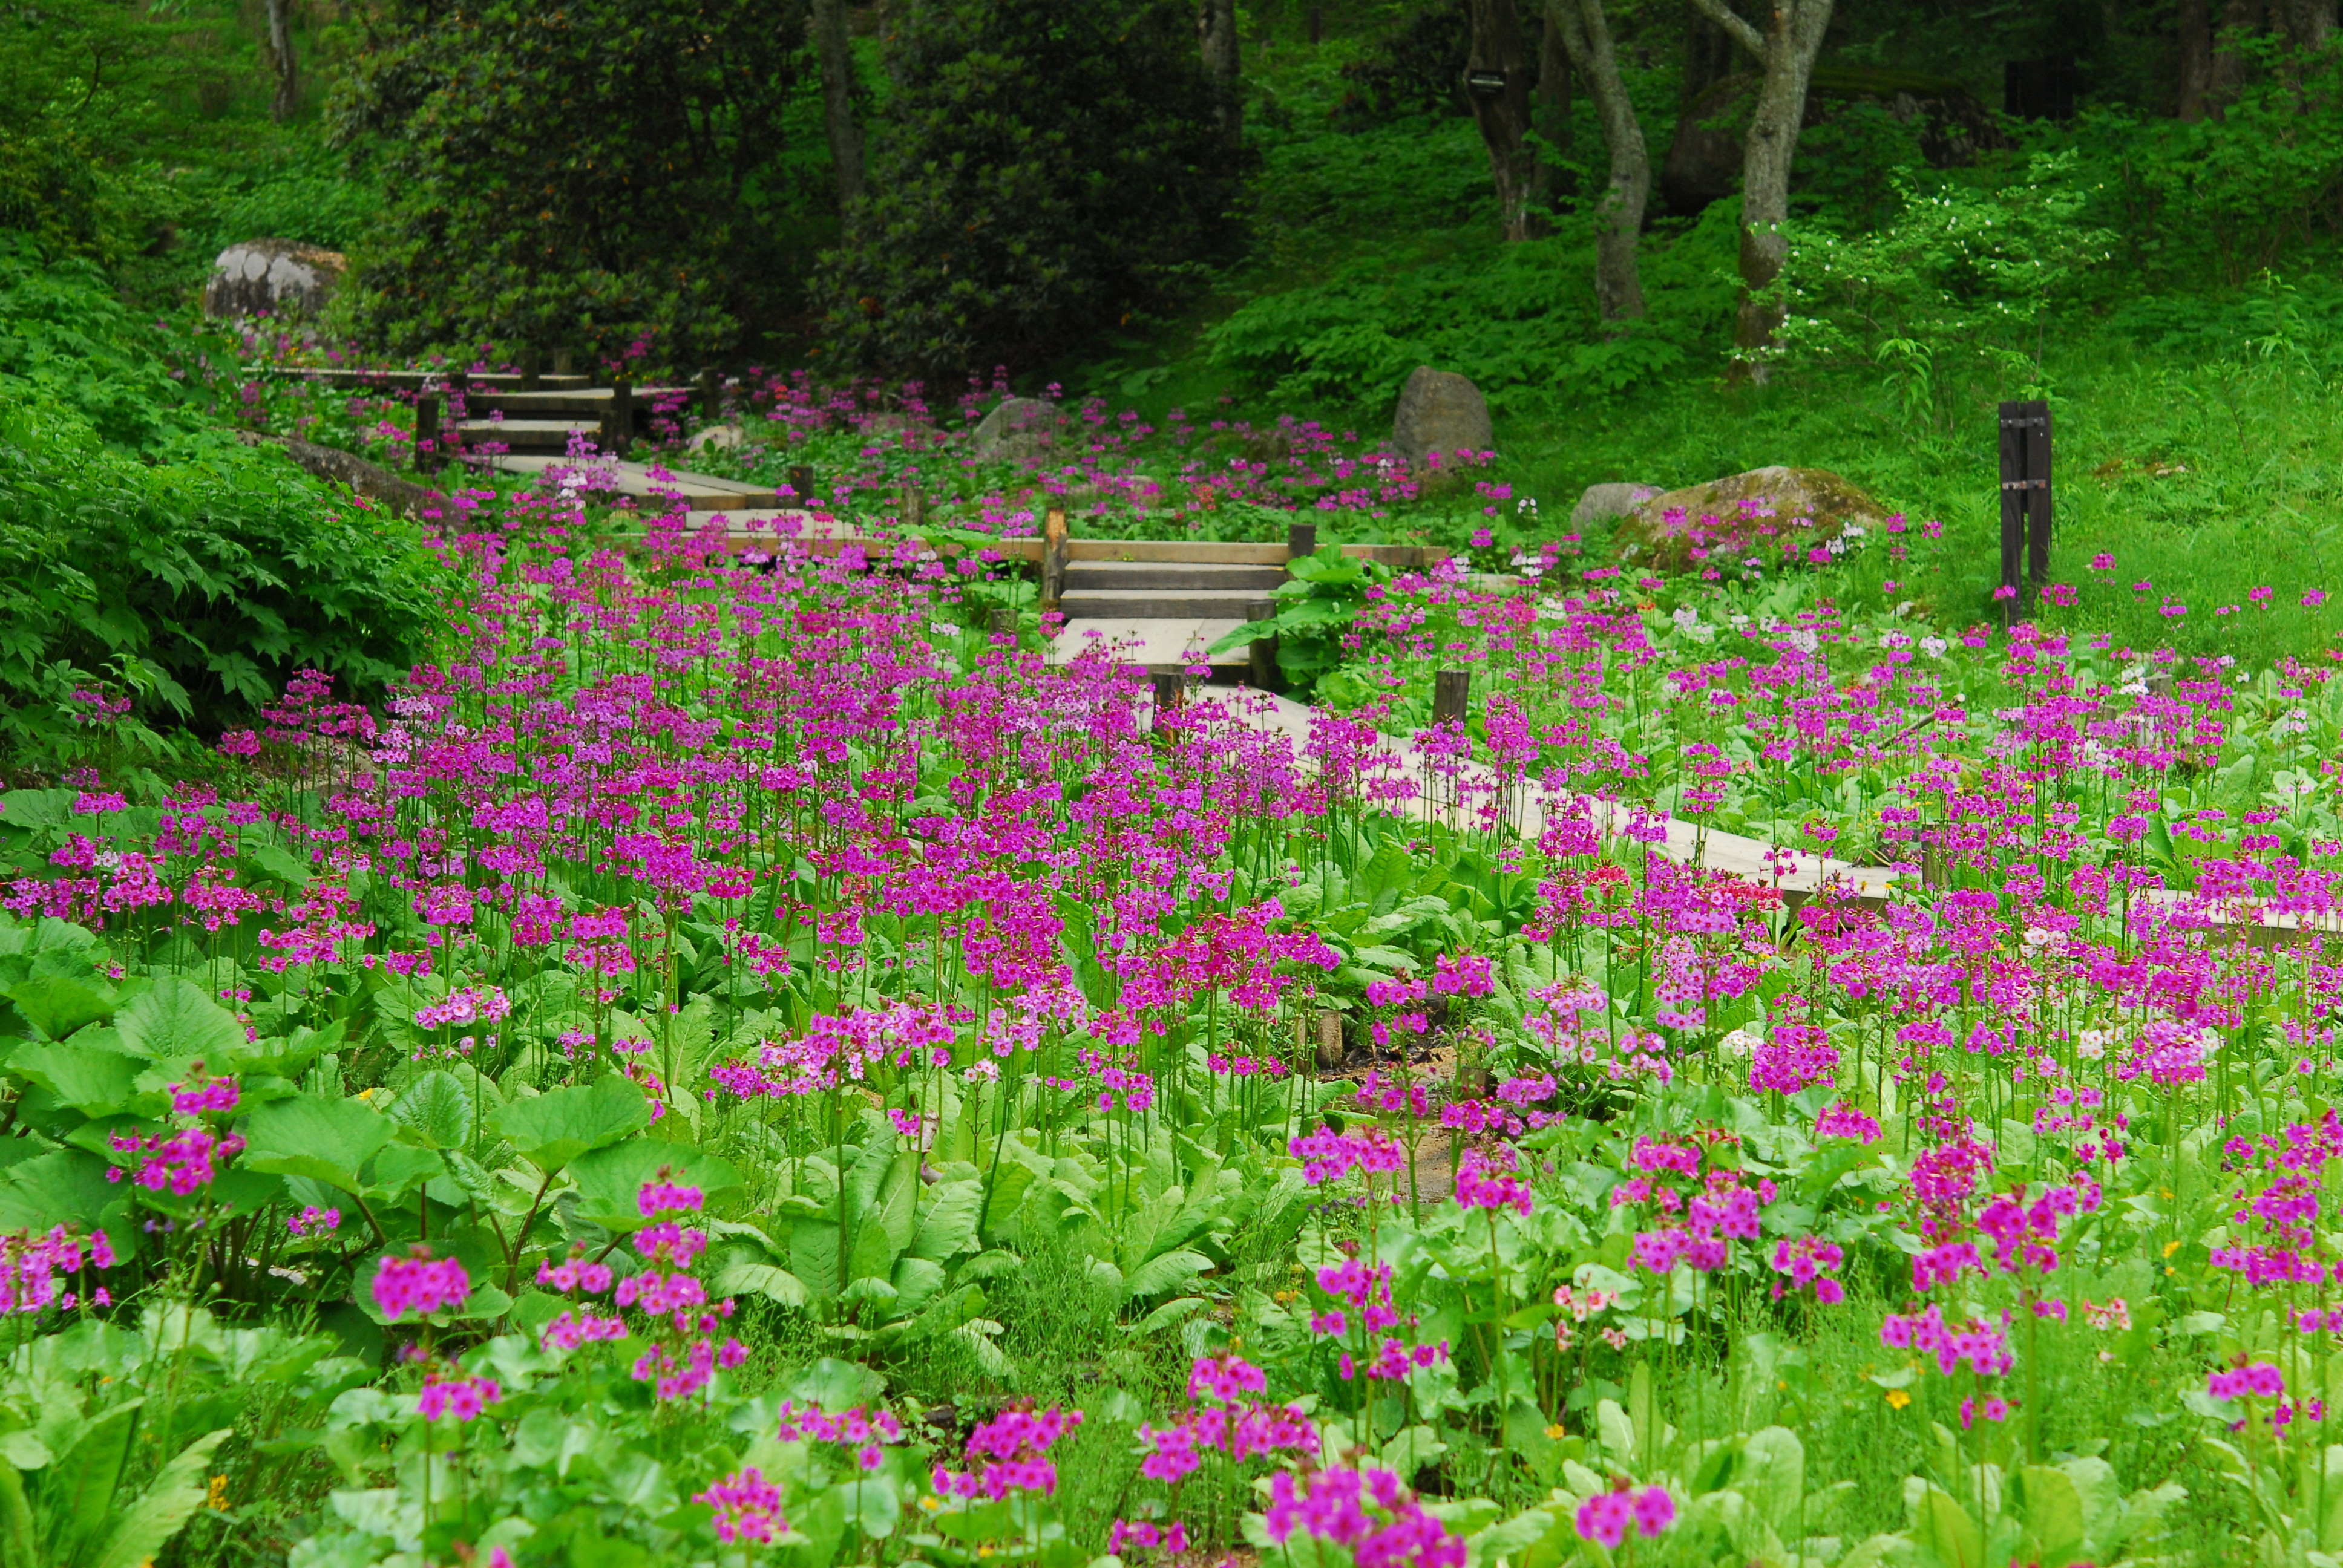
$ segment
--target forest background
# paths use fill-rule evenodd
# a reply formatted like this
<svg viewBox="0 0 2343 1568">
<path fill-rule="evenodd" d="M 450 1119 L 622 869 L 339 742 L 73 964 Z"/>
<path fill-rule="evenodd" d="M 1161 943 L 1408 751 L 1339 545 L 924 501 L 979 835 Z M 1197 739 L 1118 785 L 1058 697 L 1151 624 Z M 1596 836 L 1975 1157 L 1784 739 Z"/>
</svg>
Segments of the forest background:
<svg viewBox="0 0 2343 1568">
<path fill-rule="evenodd" d="M 1253 10 L 1222 0 L 65 0 L 0 29 L 0 688 L 49 704 L 100 665 L 158 713 L 216 729 L 309 660 L 371 690 L 413 658 L 430 588 L 415 538 L 386 521 L 325 520 L 313 481 L 232 439 L 237 346 L 206 331 L 192 302 L 223 246 L 267 235 L 345 251 L 351 266 L 322 337 L 367 357 L 500 365 L 528 347 L 643 375 L 796 368 L 953 402 L 969 384 L 1100 400 L 1140 418 L 1306 419 L 1375 436 L 1416 364 L 1471 376 L 1495 410 L 1498 478 L 1556 526 L 1584 485 L 1614 478 L 1673 487 L 1775 462 L 1832 468 L 1975 546 L 1976 580 L 1924 610 L 1965 624 L 1991 590 L 1996 401 L 2046 397 L 2058 421 L 2061 574 L 2105 560 L 2100 619 L 2136 640 L 2231 645 L 2241 630 L 2168 606 L 2242 603 L 2251 584 L 2321 585 L 2334 574 L 2343 452 L 2330 391 L 2343 362 L 2343 64 L 2329 0 L 2064 0 L 2033 6 L 1855 0 L 1735 11 L 1724 0 L 1278 0 Z"/>
</svg>

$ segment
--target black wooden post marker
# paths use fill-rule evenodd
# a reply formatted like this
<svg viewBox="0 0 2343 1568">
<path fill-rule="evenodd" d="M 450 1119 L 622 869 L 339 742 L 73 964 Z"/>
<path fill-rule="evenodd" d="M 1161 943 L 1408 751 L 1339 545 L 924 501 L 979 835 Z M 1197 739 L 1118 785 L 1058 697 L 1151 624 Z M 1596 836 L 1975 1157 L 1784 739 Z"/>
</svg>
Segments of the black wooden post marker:
<svg viewBox="0 0 2343 1568">
<path fill-rule="evenodd" d="M 1471 678 L 1469 670 L 1440 670 L 1435 677 L 1433 719 L 1435 725 L 1462 724 L 1465 719 Z"/>
<path fill-rule="evenodd" d="M 2046 400 L 2002 402 L 1999 410 L 2000 493 L 2001 500 L 2001 585 L 2013 598 L 2025 583 L 2038 585 L 2048 578 L 2052 517 L 2050 414 Z"/>
<path fill-rule="evenodd" d="M 436 393 L 425 393 L 417 397 L 415 406 L 415 463 L 418 471 L 427 474 L 436 472 L 439 462 L 440 418 L 440 399 Z"/>
<path fill-rule="evenodd" d="M 1252 686 L 1261 689 L 1273 689 L 1278 675 L 1278 645 L 1275 633 L 1264 637 L 1256 637 L 1248 645 L 1249 679 Z M 1260 598 L 1248 601 L 1245 611 L 1249 621 L 1264 622 L 1274 619 L 1277 608 L 1274 599 Z"/>
<path fill-rule="evenodd" d="M 1291 523 L 1289 527 L 1287 548 L 1289 568 L 1292 559 L 1314 554 L 1317 548 L 1315 523 Z"/>
</svg>

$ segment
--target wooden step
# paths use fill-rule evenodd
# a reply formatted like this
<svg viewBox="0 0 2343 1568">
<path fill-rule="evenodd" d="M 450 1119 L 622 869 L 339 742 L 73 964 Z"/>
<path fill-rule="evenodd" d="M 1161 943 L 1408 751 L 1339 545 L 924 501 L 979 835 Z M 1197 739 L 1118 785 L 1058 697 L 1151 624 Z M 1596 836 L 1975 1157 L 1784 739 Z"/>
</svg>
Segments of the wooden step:
<svg viewBox="0 0 2343 1568">
<path fill-rule="evenodd" d="M 1131 618 L 1080 617 L 1068 619 L 1050 646 L 1049 658 L 1052 663 L 1068 663 L 1091 645 L 1104 645 L 1117 662 L 1140 665 L 1152 673 L 1182 672 L 1201 661 L 1218 670 L 1242 668 L 1250 656 L 1244 647 L 1219 655 L 1203 651 L 1241 623 L 1235 620 L 1203 618 Z"/>
<path fill-rule="evenodd" d="M 590 440 L 599 437 L 601 427 L 598 422 L 548 419 L 468 419 L 451 427 L 465 447 L 476 449 L 488 445 L 501 445 L 507 451 L 517 453 L 567 452 L 572 436 L 581 434 Z"/>
<path fill-rule="evenodd" d="M 1175 589 L 1091 589 L 1079 592 L 1066 591 L 1061 598 L 1061 610 L 1070 618 L 1087 617 L 1120 620 L 1168 619 L 1219 619 L 1237 623 L 1246 618 L 1247 608 L 1257 595 L 1250 590 L 1233 593 Z"/>
<path fill-rule="evenodd" d="M 1287 580 L 1283 566 L 1081 559 L 1074 557 L 1067 568 L 1066 590 L 1203 590 L 1224 593 L 1268 593 Z"/>
<path fill-rule="evenodd" d="M 622 461 L 615 465 L 617 489 L 623 495 L 649 498 L 656 491 L 679 494 L 689 510 L 729 510 L 773 507 L 778 499 L 773 490 L 729 479 L 669 468 L 667 479 L 654 479 L 647 465 Z M 484 465 L 498 471 L 540 474 L 556 466 L 568 466 L 563 457 L 537 455 L 510 454 L 482 458 Z"/>
</svg>

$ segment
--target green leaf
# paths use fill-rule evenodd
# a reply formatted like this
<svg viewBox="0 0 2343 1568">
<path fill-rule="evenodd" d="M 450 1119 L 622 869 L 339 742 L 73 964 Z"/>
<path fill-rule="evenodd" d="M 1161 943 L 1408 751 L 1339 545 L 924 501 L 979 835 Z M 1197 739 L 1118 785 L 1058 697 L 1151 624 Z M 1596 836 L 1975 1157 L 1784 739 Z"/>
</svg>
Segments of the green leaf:
<svg viewBox="0 0 2343 1568">
<path fill-rule="evenodd" d="M 75 1042 L 35 1041 L 18 1047 L 7 1060 L 9 1071 L 48 1091 L 61 1104 L 92 1118 L 121 1113 L 138 1097 L 135 1083 L 145 1064 L 137 1060 L 101 1045 Z"/>
<path fill-rule="evenodd" d="M 491 1119 L 492 1128 L 547 1174 L 553 1174 L 588 1151 L 609 1145 L 649 1125 L 649 1105 L 640 1087 L 615 1072 L 586 1086 L 563 1089 L 507 1105 Z"/>
<path fill-rule="evenodd" d="M 48 1548 L 55 1563 L 68 1563 L 79 1555 L 82 1543 L 94 1538 L 114 1514 L 116 1495 L 129 1457 L 139 1417 L 140 1401 L 130 1401 L 91 1419 L 48 1472 L 45 1487 L 51 1524 Z"/>
<path fill-rule="evenodd" d="M 719 1295 L 759 1294 L 783 1306 L 802 1308 L 810 1304 L 812 1297 L 803 1282 L 787 1270 L 740 1257 L 724 1266 L 716 1275 L 709 1289 Z"/>
<path fill-rule="evenodd" d="M 14 1464 L 0 1462 L 0 1568 L 42 1568 L 34 1535 L 34 1522 L 19 1473 Z"/>
<path fill-rule="evenodd" d="M 471 1138 L 474 1109 L 472 1098 L 452 1073 L 437 1070 L 417 1079 L 389 1108 L 389 1117 L 411 1130 L 428 1149 L 443 1151 L 466 1146 Z"/>
<path fill-rule="evenodd" d="M 91 1151 L 76 1148 L 51 1151 L 11 1166 L 0 1189 L 0 1231 L 45 1231 L 63 1221 L 95 1229 L 107 1209 L 121 1199 L 123 1189 L 106 1181 L 107 1161 Z"/>
<path fill-rule="evenodd" d="M 941 1263 L 978 1245 L 978 1218 L 983 1203 L 983 1186 L 979 1181 L 941 1181 L 929 1189 L 907 1255 Z"/>
<path fill-rule="evenodd" d="M 1921 1490 L 1914 1504 L 1912 1540 L 1922 1551 L 1929 1554 L 1941 1568 L 1987 1568 L 1981 1531 L 1968 1514 L 1944 1491 L 1930 1484 Z"/>
<path fill-rule="evenodd" d="M 659 1179 L 663 1169 L 673 1184 L 699 1188 L 708 1204 L 740 1191 L 742 1183 L 733 1166 L 719 1157 L 661 1140 L 629 1140 L 588 1151 L 576 1159 L 569 1168 L 579 1191 L 578 1216 L 610 1230 L 631 1231 L 650 1222 L 640 1212 L 639 1197 L 643 1185 Z"/>
<path fill-rule="evenodd" d="M 68 976 L 51 975 L 24 980 L 10 988 L 6 993 L 19 1013 L 50 1040 L 62 1040 L 82 1026 L 111 1017 L 116 1004 L 111 995 L 93 983 Z"/>
<path fill-rule="evenodd" d="M 2073 1480 L 2061 1470 L 2042 1466 L 2023 1466 L 2016 1478 L 2033 1548 L 2028 1556 L 2045 1568 L 2062 1568 L 2083 1553 L 2087 1531 L 2082 1497 Z"/>
<path fill-rule="evenodd" d="M 92 1568 L 137 1568 L 155 1560 L 207 1496 L 206 1477 L 213 1454 L 231 1433 L 222 1428 L 194 1440 L 166 1466 L 136 1502 L 124 1511 Z"/>
<path fill-rule="evenodd" d="M 205 993 L 202 988 L 180 976 L 159 979 L 118 1012 L 114 1025 L 126 1049 L 152 1058 L 209 1060 L 216 1062 L 243 1050 L 247 1044 L 246 1028 Z"/>
<path fill-rule="evenodd" d="M 360 1175 L 367 1161 L 392 1138 L 394 1123 L 358 1101 L 303 1093 L 260 1106 L 246 1124 L 246 1147 L 242 1162 L 251 1169 L 287 1175 L 306 1176 L 356 1194 L 362 1189 Z"/>
</svg>

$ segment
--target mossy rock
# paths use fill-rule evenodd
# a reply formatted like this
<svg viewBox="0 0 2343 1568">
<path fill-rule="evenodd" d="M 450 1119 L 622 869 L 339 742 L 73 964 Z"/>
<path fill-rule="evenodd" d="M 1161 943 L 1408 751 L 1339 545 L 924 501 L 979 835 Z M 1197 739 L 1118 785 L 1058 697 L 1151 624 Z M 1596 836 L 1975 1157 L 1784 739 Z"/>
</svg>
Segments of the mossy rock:
<svg viewBox="0 0 2343 1568">
<path fill-rule="evenodd" d="M 1883 528 L 1891 514 L 1884 505 L 1843 477 L 1828 470 L 1772 466 L 1664 493 L 1645 500 L 1620 521 L 1614 539 L 1624 557 L 1676 565 L 1703 533 L 1719 539 L 1731 538 L 1770 546 L 1768 557 L 1788 538 L 1818 546 L 1838 537 L 1851 525 L 1870 532 Z"/>
</svg>

